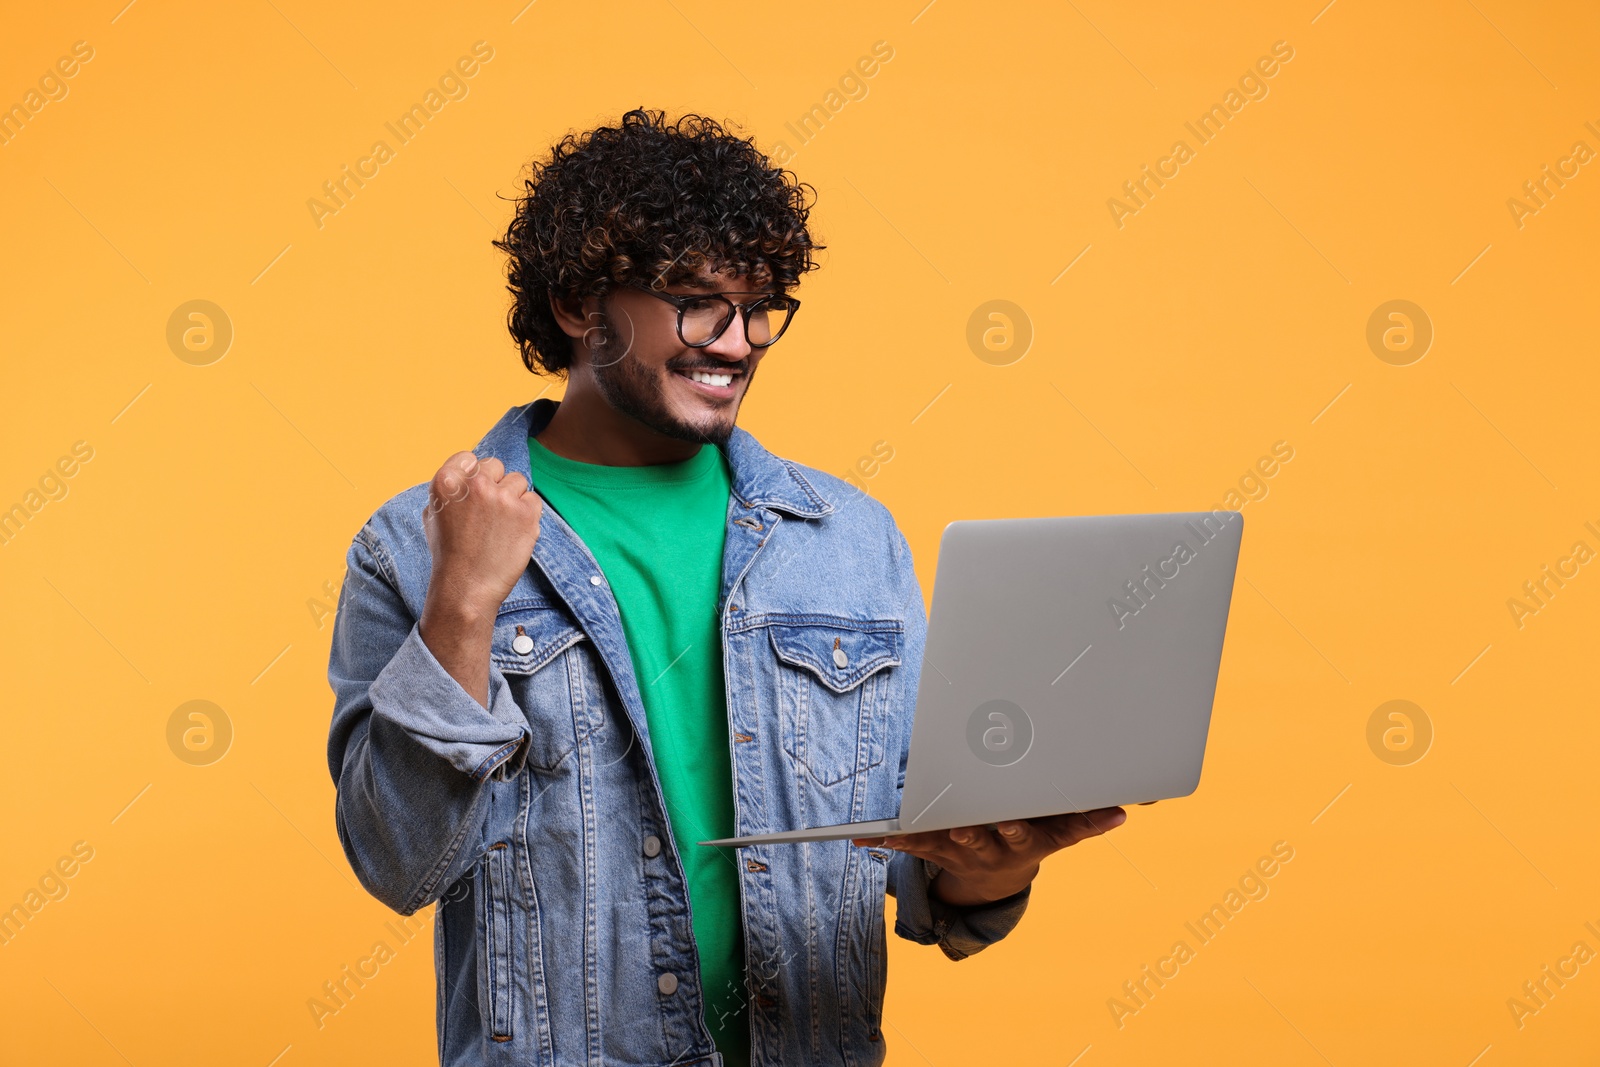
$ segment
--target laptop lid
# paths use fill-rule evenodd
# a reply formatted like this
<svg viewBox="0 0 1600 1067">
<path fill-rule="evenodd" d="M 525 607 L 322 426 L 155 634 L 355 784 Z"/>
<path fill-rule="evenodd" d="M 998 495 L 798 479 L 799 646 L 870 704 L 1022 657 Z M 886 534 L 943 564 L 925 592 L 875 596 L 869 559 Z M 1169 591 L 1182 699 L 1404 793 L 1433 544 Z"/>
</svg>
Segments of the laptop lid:
<svg viewBox="0 0 1600 1067">
<path fill-rule="evenodd" d="M 916 832 L 1186 796 L 1198 786 L 1244 521 L 1240 512 L 1208 512 L 955 521 L 943 532 L 899 822 L 902 831 Z"/>
</svg>

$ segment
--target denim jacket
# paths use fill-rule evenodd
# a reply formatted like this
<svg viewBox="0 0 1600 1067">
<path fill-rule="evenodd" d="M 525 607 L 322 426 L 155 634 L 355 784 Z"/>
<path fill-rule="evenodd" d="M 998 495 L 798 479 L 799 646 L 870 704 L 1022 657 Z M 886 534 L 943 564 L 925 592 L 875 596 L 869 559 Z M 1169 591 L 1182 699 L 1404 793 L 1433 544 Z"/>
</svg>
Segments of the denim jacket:
<svg viewBox="0 0 1600 1067">
<path fill-rule="evenodd" d="M 936 866 L 901 852 L 838 841 L 725 849 L 739 869 L 747 977 L 744 991 L 702 990 L 680 851 L 707 846 L 673 839 L 617 602 L 590 552 L 554 510 L 546 507 L 531 563 L 500 607 L 493 631 L 487 711 L 441 667 L 418 634 L 432 563 L 421 520 L 429 488 L 424 482 L 388 499 L 353 537 L 333 634 L 328 676 L 335 695 L 328 750 L 340 843 L 365 889 L 403 916 L 433 904 L 439 1053 L 442 1065 L 722 1065 L 702 1016 L 719 994 L 736 994 L 749 1005 L 753 1062 L 760 1064 L 880 1064 L 886 1055 L 880 1017 L 886 978 L 884 894 L 897 897 L 895 933 L 960 959 L 1004 937 L 1021 918 L 1028 892 L 991 905 L 956 908 L 929 897 Z M 724 447 L 732 475 L 719 606 L 738 834 L 897 816 L 926 631 L 926 614 L 907 543 L 884 506 L 840 479 L 776 457 L 737 427 Z M 542 400 L 509 410 L 474 449 L 529 477 L 527 438 L 547 424 L 557 402 Z"/>
</svg>

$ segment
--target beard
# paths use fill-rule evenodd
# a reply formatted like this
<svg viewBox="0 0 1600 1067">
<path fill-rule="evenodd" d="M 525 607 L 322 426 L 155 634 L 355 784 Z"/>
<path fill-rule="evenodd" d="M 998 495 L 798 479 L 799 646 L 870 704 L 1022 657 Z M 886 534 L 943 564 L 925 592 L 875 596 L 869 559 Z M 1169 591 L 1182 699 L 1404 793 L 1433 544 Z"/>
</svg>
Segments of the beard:
<svg viewBox="0 0 1600 1067">
<path fill-rule="evenodd" d="M 691 422 L 676 414 L 666 396 L 666 375 L 673 373 L 668 366 L 653 372 L 643 361 L 631 357 L 607 308 L 602 303 L 600 314 L 604 340 L 591 351 L 590 368 L 599 393 L 613 408 L 666 437 L 701 444 L 724 445 L 730 437 L 736 420 L 737 403 L 726 414 L 714 413 Z M 745 389 L 753 379 L 754 366 L 746 371 Z"/>
</svg>

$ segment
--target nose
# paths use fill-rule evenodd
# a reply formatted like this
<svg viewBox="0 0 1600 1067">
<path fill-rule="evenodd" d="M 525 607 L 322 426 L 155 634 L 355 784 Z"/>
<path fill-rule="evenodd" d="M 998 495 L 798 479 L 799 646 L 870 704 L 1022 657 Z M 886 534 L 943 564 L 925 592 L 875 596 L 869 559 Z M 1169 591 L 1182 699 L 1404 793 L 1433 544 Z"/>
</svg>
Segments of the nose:
<svg viewBox="0 0 1600 1067">
<path fill-rule="evenodd" d="M 741 311 L 736 310 L 726 328 L 718 338 L 709 345 L 699 349 L 702 352 L 714 355 L 718 358 L 733 362 L 745 360 L 751 357 L 755 349 L 748 342 L 744 328 L 744 317 Z"/>
</svg>

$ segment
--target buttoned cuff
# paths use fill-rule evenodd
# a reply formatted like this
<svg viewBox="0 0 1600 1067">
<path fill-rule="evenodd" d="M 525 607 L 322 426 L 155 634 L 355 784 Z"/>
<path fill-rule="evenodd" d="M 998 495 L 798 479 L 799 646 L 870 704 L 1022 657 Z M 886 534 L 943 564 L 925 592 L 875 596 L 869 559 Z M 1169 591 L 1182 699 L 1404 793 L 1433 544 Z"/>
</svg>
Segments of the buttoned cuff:
<svg viewBox="0 0 1600 1067">
<path fill-rule="evenodd" d="M 896 853 L 891 866 L 891 882 L 896 888 L 896 914 L 895 931 L 898 936 L 922 944 L 937 944 L 949 959 L 961 960 L 1004 938 L 1020 921 L 1031 893 L 1031 884 L 1018 893 L 1001 900 L 979 905 L 955 905 L 944 902 L 932 894 L 931 886 L 941 869 L 937 864 L 905 853 Z"/>
<path fill-rule="evenodd" d="M 374 717 L 385 719 L 402 729 L 412 740 L 476 781 L 507 780 L 519 773 L 526 760 L 530 736 L 526 719 L 501 671 L 488 664 L 490 701 L 487 710 L 441 666 L 421 637 L 419 624 L 414 624 L 406 639 L 374 680 L 369 691 Z"/>
</svg>

